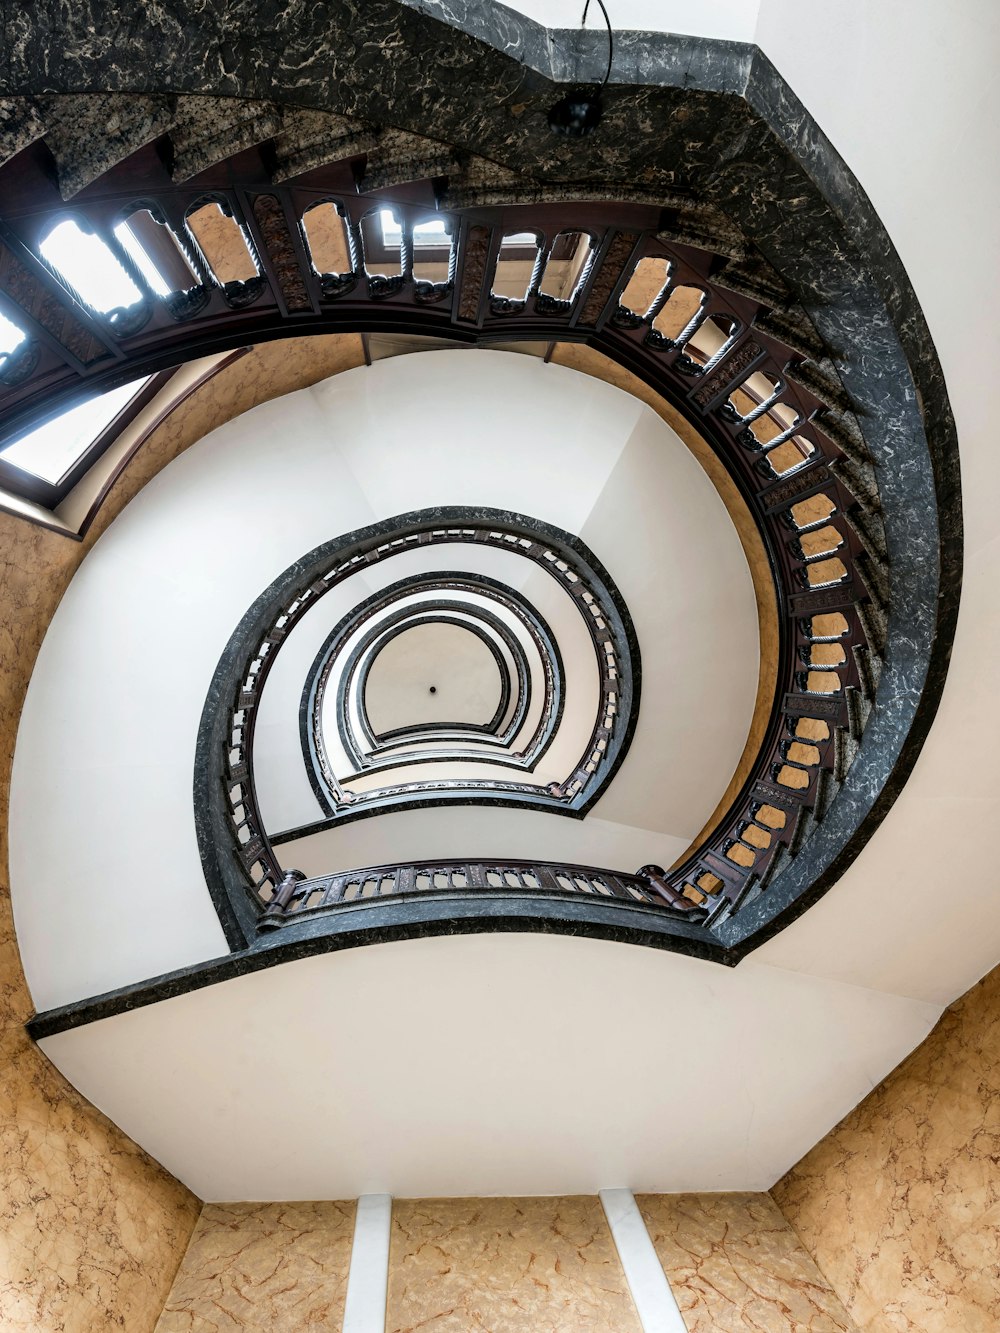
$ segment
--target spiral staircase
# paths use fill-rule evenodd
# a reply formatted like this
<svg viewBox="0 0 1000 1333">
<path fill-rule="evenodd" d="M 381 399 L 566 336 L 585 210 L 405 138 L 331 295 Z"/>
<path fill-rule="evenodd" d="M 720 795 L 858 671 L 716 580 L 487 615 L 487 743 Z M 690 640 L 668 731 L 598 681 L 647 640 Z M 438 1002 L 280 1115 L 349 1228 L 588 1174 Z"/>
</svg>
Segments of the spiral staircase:
<svg viewBox="0 0 1000 1333">
<path fill-rule="evenodd" d="M 295 1115 L 262 1095 L 251 1047 L 269 1050 L 305 1105 L 330 1062 L 347 1060 L 358 1088 L 374 1075 L 338 1038 L 324 1053 L 323 1012 L 345 1016 L 391 994 L 430 1024 L 484 980 L 455 1039 L 472 1043 L 484 996 L 516 971 L 531 994 L 551 971 L 581 1007 L 594 974 L 606 974 L 603 995 L 666 1016 L 679 1059 L 735 1060 L 739 1034 L 699 1017 L 718 990 L 763 1028 L 796 1007 L 788 1049 L 820 1030 L 838 1044 L 867 1019 L 853 1001 L 825 1029 L 823 986 L 800 998 L 755 954 L 833 890 L 901 792 L 938 704 L 957 610 L 959 524 L 954 433 L 941 374 L 913 292 L 865 196 L 826 144 L 803 146 L 790 127 L 790 94 L 766 61 L 735 56 L 642 80 L 627 36 L 607 99 L 604 141 L 538 139 L 554 89 L 589 77 L 601 44 L 587 32 L 553 50 L 509 11 L 446 23 L 403 3 L 358 18 L 337 105 L 325 104 L 309 61 L 265 102 L 234 74 L 150 92 L 124 50 L 113 93 L 36 90 L 0 102 L 0 483 L 5 508 L 68 538 L 86 538 L 121 480 L 182 414 L 287 357 L 294 392 L 222 417 L 108 525 L 52 619 L 23 711 L 12 790 L 12 872 L 20 944 L 39 1011 L 31 1030 L 61 1067 L 157 1155 L 213 1197 L 308 1189 L 293 1144 L 248 1171 L 252 1135 L 232 1122 L 231 1099 L 256 1096 L 286 1134 Z M 789 1072 L 780 1047 L 756 1072 L 718 1076 L 705 1117 L 713 1141 L 732 1132 L 726 1106 L 752 1081 L 772 1113 L 816 1079 L 815 1062 Z M 462 85 L 385 90 L 369 62 L 392 28 Z M 790 1150 L 772 1126 L 751 1149 L 701 1154 L 697 1179 L 765 1179 Z M 162 1110 L 198 1086 L 211 1132 L 187 1161 Z M 899 1010 L 871 1035 L 880 1059 L 919 1032 L 927 1015 Z M 153 1048 L 186 1066 L 174 1092 L 132 1076 Z M 502 91 L 470 124 L 458 107 L 477 85 Z M 837 1099 L 831 1090 L 796 1131 L 803 1144 Z M 373 1046 L 393 1027 L 388 1013 L 371 1022 Z M 262 1015 L 244 1046 L 239 1014 Z M 274 1053 L 291 1014 L 288 1063 Z M 844 1077 L 863 1086 L 864 1053 Z M 78 940 L 69 964 L 52 941 Z M 641 1019 L 635 1049 L 656 1038 Z M 546 1088 L 538 1114 L 563 1103 Z"/>
</svg>

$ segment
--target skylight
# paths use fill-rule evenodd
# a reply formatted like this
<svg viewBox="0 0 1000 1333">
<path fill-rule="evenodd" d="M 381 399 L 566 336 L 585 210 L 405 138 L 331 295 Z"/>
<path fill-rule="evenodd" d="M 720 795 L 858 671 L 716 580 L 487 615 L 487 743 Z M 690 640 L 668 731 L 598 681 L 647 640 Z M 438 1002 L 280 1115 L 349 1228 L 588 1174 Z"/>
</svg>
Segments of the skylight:
<svg viewBox="0 0 1000 1333">
<path fill-rule="evenodd" d="M 415 246 L 448 246 L 451 238 L 445 228 L 444 219 L 434 219 L 416 225 L 413 229 L 413 241 Z M 402 227 L 390 209 L 381 209 L 380 217 L 383 241 L 387 247 L 400 245 L 402 238 Z"/>
<path fill-rule="evenodd" d="M 72 408 L 17 439 L 0 451 L 3 460 L 53 485 L 57 484 L 85 454 L 97 438 L 129 402 L 142 390 L 151 377 L 146 377 L 100 395 Z"/>
<path fill-rule="evenodd" d="M 0 357 L 10 354 L 18 348 L 25 338 L 25 334 L 17 326 L 0 314 Z"/>
<path fill-rule="evenodd" d="M 123 221 L 114 228 L 114 234 L 126 252 L 133 261 L 153 291 L 161 297 L 169 295 L 172 290 L 140 242 L 127 221 Z"/>
<path fill-rule="evenodd" d="M 86 232 L 72 219 L 66 219 L 51 230 L 39 246 L 40 253 L 75 289 L 87 304 L 100 313 L 107 314 L 119 308 L 130 306 L 141 299 L 140 291 L 106 244 L 96 235 Z"/>
<path fill-rule="evenodd" d="M 451 239 L 443 218 L 436 218 L 416 225 L 413 229 L 413 242 L 415 248 L 426 247 L 450 247 Z M 380 209 L 379 216 L 383 242 L 386 247 L 400 246 L 402 238 L 402 228 L 391 209 Z M 538 239 L 534 233 L 518 233 L 504 238 L 504 245 L 531 246 L 537 247 Z"/>
</svg>

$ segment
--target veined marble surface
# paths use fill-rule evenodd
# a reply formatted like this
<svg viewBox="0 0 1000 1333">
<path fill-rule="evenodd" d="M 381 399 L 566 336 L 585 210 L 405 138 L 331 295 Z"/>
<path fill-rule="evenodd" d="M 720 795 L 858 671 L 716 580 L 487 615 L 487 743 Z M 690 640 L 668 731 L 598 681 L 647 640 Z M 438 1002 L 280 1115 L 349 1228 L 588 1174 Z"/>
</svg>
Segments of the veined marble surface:
<svg viewBox="0 0 1000 1333">
<path fill-rule="evenodd" d="M 773 1196 L 843 1300 L 863 1333 L 995 1333 L 1000 1324 L 1000 973 L 998 967 L 948 1010 L 929 1038 L 772 1189 Z"/>
<path fill-rule="evenodd" d="M 386 1333 L 502 1333 L 513 1329 L 544 1333 L 642 1333 L 599 1199 L 588 1196 L 564 1198 L 398 1200 L 394 1202 Z"/>
<path fill-rule="evenodd" d="M 154 1325 L 200 1209 L 200 1202 L 71 1088 L 31 1042 L 18 1022 L 7 1022 L 0 1039 L 0 1327 L 7 1333 L 101 1333 L 119 1329 L 147 1333 Z"/>
<path fill-rule="evenodd" d="M 156 1333 L 328 1333 L 342 1325 L 355 1219 L 355 1202 L 205 1204 L 190 1245 L 156 1329 Z"/>
<path fill-rule="evenodd" d="M 637 1202 L 688 1329 L 690 1333 L 855 1333 L 856 1327 L 820 1270 L 767 1194 L 731 1194 L 639 1195 Z"/>
</svg>

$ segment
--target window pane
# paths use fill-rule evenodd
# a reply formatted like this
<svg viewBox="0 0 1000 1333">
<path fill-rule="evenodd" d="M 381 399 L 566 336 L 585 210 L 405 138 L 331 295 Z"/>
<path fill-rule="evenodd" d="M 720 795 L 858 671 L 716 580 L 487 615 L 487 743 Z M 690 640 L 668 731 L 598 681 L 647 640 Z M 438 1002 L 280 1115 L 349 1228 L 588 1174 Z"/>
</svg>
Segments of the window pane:
<svg viewBox="0 0 1000 1333">
<path fill-rule="evenodd" d="M 85 232 L 73 220 L 66 220 L 53 228 L 39 246 L 40 253 L 71 285 L 94 310 L 107 314 L 116 309 L 129 306 L 141 299 L 141 293 L 107 245 L 95 235 Z"/>
<path fill-rule="evenodd" d="M 4 316 L 0 314 L 0 357 L 7 355 L 16 350 L 25 339 L 25 335 L 20 329 Z"/>
<path fill-rule="evenodd" d="M 173 233 L 165 224 L 159 223 L 147 208 L 134 211 L 114 228 L 114 234 L 156 294 L 163 297 L 175 291 L 187 291 L 197 280 Z"/>
<path fill-rule="evenodd" d="M 446 247 L 450 245 L 450 238 L 443 219 L 429 219 L 415 225 L 413 229 L 413 247 L 429 246 Z M 387 247 L 400 245 L 402 238 L 402 227 L 390 209 L 382 209 L 379 214 L 382 232 L 383 243 Z"/>
<path fill-rule="evenodd" d="M 6 446 L 0 453 L 4 460 L 54 485 L 67 473 L 114 418 L 148 382 L 149 378 L 127 384 L 72 408 Z"/>
</svg>

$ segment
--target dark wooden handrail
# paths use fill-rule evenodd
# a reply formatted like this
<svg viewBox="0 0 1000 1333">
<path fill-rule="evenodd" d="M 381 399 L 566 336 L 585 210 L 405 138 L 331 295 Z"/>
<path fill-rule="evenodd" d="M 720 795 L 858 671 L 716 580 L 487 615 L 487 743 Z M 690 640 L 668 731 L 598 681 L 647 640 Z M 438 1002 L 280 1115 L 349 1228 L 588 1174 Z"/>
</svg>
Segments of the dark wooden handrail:
<svg viewBox="0 0 1000 1333">
<path fill-rule="evenodd" d="M 401 864 L 386 864 L 307 878 L 298 870 L 287 871 L 267 906 L 261 925 L 271 929 L 321 913 L 353 904 L 417 893 L 487 893 L 505 892 L 581 894 L 649 906 L 674 914 L 703 918 L 704 910 L 668 886 L 659 867 L 645 867 L 635 874 L 570 863 L 555 863 L 503 858 L 483 860 L 424 860 Z"/>
</svg>

